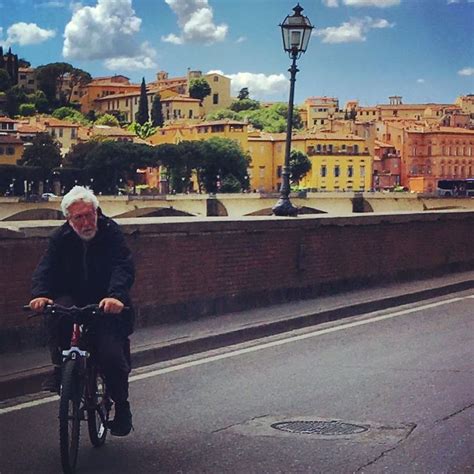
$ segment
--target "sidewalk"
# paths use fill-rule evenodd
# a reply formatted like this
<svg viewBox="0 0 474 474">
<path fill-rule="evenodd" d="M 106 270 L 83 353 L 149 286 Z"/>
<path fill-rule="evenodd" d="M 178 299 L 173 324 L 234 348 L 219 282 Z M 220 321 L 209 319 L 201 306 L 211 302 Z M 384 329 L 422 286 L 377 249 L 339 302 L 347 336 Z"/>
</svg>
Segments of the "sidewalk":
<svg viewBox="0 0 474 474">
<path fill-rule="evenodd" d="M 131 336 L 133 368 L 140 367 L 161 361 L 193 354 L 220 347 L 343 318 L 435 297 L 474 288 L 474 270 L 435 278 L 387 285 L 331 295 L 318 298 L 223 315 L 204 318 L 200 320 L 140 328 Z M 39 391 L 43 377 L 50 369 L 48 351 L 44 348 L 39 348 L 27 352 L 0 354 L 0 400 Z"/>
</svg>

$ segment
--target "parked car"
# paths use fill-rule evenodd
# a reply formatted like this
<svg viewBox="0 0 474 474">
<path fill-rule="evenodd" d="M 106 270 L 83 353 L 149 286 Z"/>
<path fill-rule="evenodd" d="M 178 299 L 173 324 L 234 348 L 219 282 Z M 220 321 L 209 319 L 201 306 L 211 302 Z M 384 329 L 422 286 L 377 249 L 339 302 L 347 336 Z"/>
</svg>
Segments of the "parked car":
<svg viewBox="0 0 474 474">
<path fill-rule="evenodd" d="M 53 193 L 43 193 L 41 196 L 42 199 L 47 200 L 50 198 L 53 198 L 58 197 Z"/>
</svg>

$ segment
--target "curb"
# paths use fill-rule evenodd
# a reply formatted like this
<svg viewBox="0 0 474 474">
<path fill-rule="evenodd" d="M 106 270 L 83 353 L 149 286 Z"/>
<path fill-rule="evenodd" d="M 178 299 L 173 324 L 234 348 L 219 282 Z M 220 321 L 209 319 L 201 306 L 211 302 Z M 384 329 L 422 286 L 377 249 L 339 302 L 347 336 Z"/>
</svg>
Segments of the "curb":
<svg viewBox="0 0 474 474">
<path fill-rule="evenodd" d="M 343 306 L 317 312 L 298 315 L 277 321 L 267 322 L 219 333 L 198 337 L 181 342 L 162 343 L 132 352 L 132 360 L 134 368 L 142 367 L 156 363 L 220 348 L 225 346 L 249 341 L 278 334 L 289 331 L 313 326 L 370 312 L 377 311 L 425 300 L 467 290 L 474 288 L 474 279 L 400 295 Z M 39 367 L 5 377 L 0 383 L 0 401 L 40 391 L 43 378 L 50 371 L 50 367 Z"/>
</svg>

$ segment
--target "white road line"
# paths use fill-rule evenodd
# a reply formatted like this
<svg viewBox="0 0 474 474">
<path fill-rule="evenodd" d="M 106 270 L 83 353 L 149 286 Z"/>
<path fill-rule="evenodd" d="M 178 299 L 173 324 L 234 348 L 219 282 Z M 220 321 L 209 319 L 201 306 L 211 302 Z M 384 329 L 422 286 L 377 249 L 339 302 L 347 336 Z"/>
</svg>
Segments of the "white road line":
<svg viewBox="0 0 474 474">
<path fill-rule="evenodd" d="M 173 366 L 155 370 L 146 373 L 134 375 L 130 377 L 130 382 L 141 380 L 205 364 L 212 362 L 242 355 L 298 341 L 331 333 L 369 324 L 409 314 L 427 309 L 458 302 L 470 298 L 474 298 L 474 294 L 469 296 L 453 298 L 447 300 L 398 311 L 391 313 L 345 324 L 340 325 L 326 329 L 322 329 L 299 335 L 289 337 L 275 341 L 266 343 L 213 356 L 207 357 L 197 360 L 179 364 Z M 58 400 L 58 395 L 27 402 L 4 408 L 0 408 L 0 415 L 20 410 L 37 406 Z"/>
<path fill-rule="evenodd" d="M 376 322 L 385 320 L 423 310 L 461 301 L 467 298 L 474 298 L 474 295 L 465 297 L 454 298 L 440 302 L 433 303 L 388 314 L 350 323 L 338 325 L 338 326 L 290 337 L 271 342 L 258 345 L 196 360 L 161 369 L 154 370 L 143 374 L 140 374 L 130 377 L 130 381 L 141 380 L 160 375 L 212 362 L 253 352 L 294 342 L 335 332 Z"/>
</svg>

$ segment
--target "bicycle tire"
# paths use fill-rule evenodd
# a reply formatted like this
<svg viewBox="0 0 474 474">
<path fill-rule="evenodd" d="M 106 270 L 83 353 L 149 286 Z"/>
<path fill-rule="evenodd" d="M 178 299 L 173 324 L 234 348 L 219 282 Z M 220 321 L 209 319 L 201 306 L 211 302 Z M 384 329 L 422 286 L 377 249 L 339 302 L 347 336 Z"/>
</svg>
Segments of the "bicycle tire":
<svg viewBox="0 0 474 474">
<path fill-rule="evenodd" d="M 75 471 L 78 455 L 80 432 L 80 406 L 81 398 L 80 383 L 76 368 L 76 362 L 73 360 L 69 360 L 64 363 L 62 370 L 61 387 L 59 414 L 59 430 L 61 461 L 64 474 L 73 474 Z"/>
<path fill-rule="evenodd" d="M 87 417 L 89 436 L 91 442 L 94 447 L 101 447 L 105 443 L 107 435 L 107 426 L 110 408 L 111 403 L 107 395 L 105 380 L 95 366 L 88 369 Z"/>
</svg>

